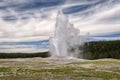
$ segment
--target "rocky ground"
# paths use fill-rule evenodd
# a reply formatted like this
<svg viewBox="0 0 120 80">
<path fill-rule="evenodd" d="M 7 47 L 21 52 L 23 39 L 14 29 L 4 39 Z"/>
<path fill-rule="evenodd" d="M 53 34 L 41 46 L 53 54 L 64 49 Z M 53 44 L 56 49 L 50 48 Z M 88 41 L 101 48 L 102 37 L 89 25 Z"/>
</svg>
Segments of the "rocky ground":
<svg viewBox="0 0 120 80">
<path fill-rule="evenodd" d="M 51 57 L 47 58 L 26 58 L 8 59 L 0 59 L 0 80 L 120 80 L 120 60 L 112 59 L 108 59 L 90 60 L 86 60 L 69 57 Z"/>
</svg>

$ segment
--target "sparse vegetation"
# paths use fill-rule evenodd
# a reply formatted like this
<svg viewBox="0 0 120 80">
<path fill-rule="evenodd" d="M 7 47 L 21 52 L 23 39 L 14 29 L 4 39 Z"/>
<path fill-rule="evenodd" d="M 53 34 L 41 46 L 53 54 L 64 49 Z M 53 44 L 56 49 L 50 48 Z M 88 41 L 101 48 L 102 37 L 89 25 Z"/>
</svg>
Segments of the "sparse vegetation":
<svg viewBox="0 0 120 80">
<path fill-rule="evenodd" d="M 47 79 L 52 80 L 120 80 L 120 62 L 119 60 L 115 60 L 111 59 L 110 60 L 106 59 L 100 60 L 87 61 L 81 62 L 67 62 L 63 64 L 59 64 L 56 59 L 56 62 L 53 62 L 52 59 L 48 59 L 48 60 L 40 58 L 36 58 L 24 59 L 24 58 L 20 60 L 20 61 L 16 59 L 1 59 L 0 62 L 2 62 L 0 68 L 0 80 L 49 80 Z"/>
</svg>

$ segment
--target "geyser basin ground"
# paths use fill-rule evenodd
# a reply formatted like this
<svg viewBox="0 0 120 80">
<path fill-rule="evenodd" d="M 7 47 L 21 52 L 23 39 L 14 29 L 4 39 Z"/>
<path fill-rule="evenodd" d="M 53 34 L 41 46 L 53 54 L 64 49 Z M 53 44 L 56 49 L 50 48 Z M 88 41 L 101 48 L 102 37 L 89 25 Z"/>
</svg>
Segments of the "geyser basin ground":
<svg viewBox="0 0 120 80">
<path fill-rule="evenodd" d="M 120 60 L 112 59 L 105 59 L 95 60 L 79 61 L 76 59 L 67 59 L 63 57 L 51 57 L 47 58 L 29 58 L 7 59 L 0 59 L 0 80 L 120 80 Z"/>
</svg>

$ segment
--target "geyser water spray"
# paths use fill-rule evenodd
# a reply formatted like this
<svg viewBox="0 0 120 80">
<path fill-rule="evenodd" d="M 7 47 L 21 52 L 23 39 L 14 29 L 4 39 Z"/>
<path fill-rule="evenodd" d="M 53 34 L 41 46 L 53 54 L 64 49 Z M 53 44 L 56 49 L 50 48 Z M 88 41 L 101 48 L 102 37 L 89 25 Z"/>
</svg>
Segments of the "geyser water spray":
<svg viewBox="0 0 120 80">
<path fill-rule="evenodd" d="M 54 56 L 68 56 L 77 57 L 79 55 L 80 51 L 78 47 L 78 46 L 82 45 L 83 42 L 79 35 L 80 33 L 79 29 L 77 29 L 73 26 L 74 25 L 70 23 L 68 19 L 68 16 L 64 15 L 62 11 L 60 10 L 58 13 L 56 20 L 55 32 L 54 33 L 53 37 L 51 37 L 49 41 L 50 45 L 49 47 L 51 55 Z"/>
</svg>

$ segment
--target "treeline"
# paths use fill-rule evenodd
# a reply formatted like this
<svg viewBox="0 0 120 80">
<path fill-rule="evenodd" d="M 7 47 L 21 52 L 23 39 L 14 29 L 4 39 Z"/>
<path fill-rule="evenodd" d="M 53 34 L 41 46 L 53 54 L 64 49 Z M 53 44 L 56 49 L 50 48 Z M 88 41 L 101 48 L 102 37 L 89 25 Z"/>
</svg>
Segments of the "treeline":
<svg viewBox="0 0 120 80">
<path fill-rule="evenodd" d="M 2 59 L 7 58 L 26 58 L 39 57 L 46 58 L 44 57 L 49 57 L 51 55 L 47 52 L 39 52 L 37 53 L 0 53 L 0 58 L 4 58 Z"/>
<path fill-rule="evenodd" d="M 83 52 L 81 56 L 86 59 L 94 59 L 107 58 L 111 58 L 120 59 L 120 40 L 117 40 L 113 41 L 101 41 L 89 42 L 85 43 L 83 47 L 82 48 Z"/>
<path fill-rule="evenodd" d="M 114 41 L 99 41 L 87 42 L 82 46 L 80 46 L 76 47 L 79 48 L 80 52 L 79 53 L 81 54 L 77 55 L 77 57 L 87 59 L 92 59 L 90 60 L 96 59 L 107 58 L 111 58 L 120 59 L 120 40 L 116 40 Z M 36 53 L 0 53 L 0 58 L 26 58 L 39 57 L 43 57 L 43 58 L 51 56 L 49 53 L 50 52 L 40 52 Z M 74 54 L 76 46 L 75 48 L 71 48 L 70 51 L 71 52 L 73 52 Z"/>
</svg>

